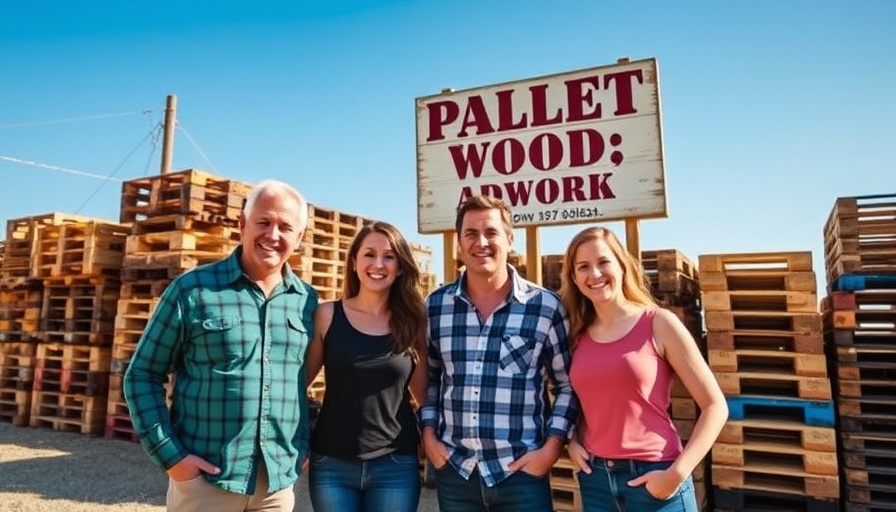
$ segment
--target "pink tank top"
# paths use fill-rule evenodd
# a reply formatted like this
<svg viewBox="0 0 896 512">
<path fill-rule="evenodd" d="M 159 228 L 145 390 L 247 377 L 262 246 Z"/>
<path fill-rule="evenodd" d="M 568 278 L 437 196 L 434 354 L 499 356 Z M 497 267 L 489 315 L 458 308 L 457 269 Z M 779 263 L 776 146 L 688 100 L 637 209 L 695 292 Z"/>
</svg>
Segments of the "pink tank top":
<svg viewBox="0 0 896 512">
<path fill-rule="evenodd" d="M 571 384 L 580 402 L 584 421 L 579 425 L 585 448 L 593 455 L 605 458 L 632 459 L 643 461 L 672 461 L 682 452 L 682 443 L 669 414 L 672 369 L 668 362 L 658 354 L 654 342 L 653 321 L 656 311 L 652 309 L 645 312 L 630 331 L 620 339 L 607 343 L 597 343 L 585 331 L 579 339 L 573 354 L 570 374 Z"/>
</svg>

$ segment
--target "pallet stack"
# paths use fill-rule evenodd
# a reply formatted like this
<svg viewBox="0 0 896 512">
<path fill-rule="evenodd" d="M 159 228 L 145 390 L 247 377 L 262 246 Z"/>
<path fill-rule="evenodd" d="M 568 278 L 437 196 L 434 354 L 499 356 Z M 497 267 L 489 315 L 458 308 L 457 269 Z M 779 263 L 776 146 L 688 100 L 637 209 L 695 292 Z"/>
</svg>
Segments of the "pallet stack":
<svg viewBox="0 0 896 512">
<path fill-rule="evenodd" d="M 681 252 L 675 249 L 642 251 L 640 261 L 650 284 L 650 290 L 654 298 L 660 306 L 673 312 L 687 328 L 705 357 L 706 350 L 703 332 L 703 319 L 701 313 L 699 275 L 695 264 Z M 676 377 L 673 382 L 670 415 L 684 443 L 689 439 L 699 414 L 699 408 L 691 395 Z M 709 507 L 710 475 L 708 457 L 695 468 L 692 475 L 699 508 L 706 511 Z"/>
<path fill-rule="evenodd" d="M 22 286 L 9 292 L 13 297 L 25 290 L 27 300 L 14 300 L 13 312 L 23 312 L 21 330 L 4 330 L 3 336 L 19 336 L 18 343 L 5 349 L 6 359 L 18 360 L 17 407 L 12 423 L 89 434 L 101 433 L 104 421 L 111 333 L 126 227 L 113 222 L 53 213 L 10 221 L 7 234 L 20 237 L 11 264 L 14 270 L 6 274 L 5 282 L 22 282 Z"/>
<path fill-rule="evenodd" d="M 120 221 L 132 225 L 126 240 L 121 275 L 121 292 L 114 324 L 107 413 L 105 420 L 105 437 L 137 440 L 122 391 L 123 376 L 140 337 L 164 290 L 173 279 L 185 271 L 226 257 L 239 243 L 239 219 L 242 207 L 251 185 L 217 176 L 195 169 L 189 169 L 178 172 L 125 181 L 122 185 Z"/>
<path fill-rule="evenodd" d="M 841 475 L 844 485 L 845 510 L 852 512 L 896 510 L 896 194 L 874 196 L 837 198 L 825 225 L 825 257 L 829 294 L 823 301 L 825 332 L 832 375 L 836 376 L 835 399 L 839 429 Z"/>
<path fill-rule="evenodd" d="M 835 510 L 840 496 L 832 395 L 826 367 L 816 293 L 816 283 L 810 252 L 720 254 L 699 256 L 700 280 L 707 332 L 708 361 L 729 404 L 729 420 L 711 451 L 715 510 L 737 510 L 770 505 L 776 510 Z"/>
</svg>

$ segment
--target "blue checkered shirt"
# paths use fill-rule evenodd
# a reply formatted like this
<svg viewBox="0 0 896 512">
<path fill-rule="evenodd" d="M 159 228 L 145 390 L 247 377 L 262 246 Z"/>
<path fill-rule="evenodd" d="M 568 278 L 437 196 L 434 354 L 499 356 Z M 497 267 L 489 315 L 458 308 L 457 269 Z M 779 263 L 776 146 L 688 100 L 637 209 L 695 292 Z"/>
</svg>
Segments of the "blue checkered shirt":
<svg viewBox="0 0 896 512">
<path fill-rule="evenodd" d="M 164 292 L 138 344 L 124 377 L 124 391 L 135 429 L 152 461 L 164 470 L 192 453 L 221 468 L 221 474 L 205 476 L 210 482 L 227 491 L 248 495 L 254 491 L 257 462 L 267 464 L 270 491 L 286 488 L 296 481 L 310 442 L 305 389 L 304 357 L 312 332 L 313 313 L 318 303 L 317 293 L 285 267 L 283 280 L 268 297 L 243 273 L 239 261 L 242 248 L 237 248 L 228 258 L 189 271 L 176 278 Z M 175 376 L 170 414 L 165 399 L 164 382 L 171 371 Z"/>
<path fill-rule="evenodd" d="M 463 478 L 468 478 L 477 467 L 487 485 L 492 486 L 509 476 L 508 465 L 529 451 L 540 448 L 549 435 L 565 441 L 578 413 L 577 401 L 573 397 L 568 374 L 570 360 L 567 342 L 568 319 L 558 295 L 520 277 L 512 267 L 508 267 L 512 281 L 512 289 L 507 299 L 483 323 L 465 291 L 466 273 L 456 281 L 434 291 L 427 299 L 429 322 L 429 384 L 426 402 L 420 411 L 421 427 L 434 427 L 437 436 L 449 449 L 449 462 Z M 548 398 L 547 380 L 552 384 L 553 405 Z"/>
</svg>

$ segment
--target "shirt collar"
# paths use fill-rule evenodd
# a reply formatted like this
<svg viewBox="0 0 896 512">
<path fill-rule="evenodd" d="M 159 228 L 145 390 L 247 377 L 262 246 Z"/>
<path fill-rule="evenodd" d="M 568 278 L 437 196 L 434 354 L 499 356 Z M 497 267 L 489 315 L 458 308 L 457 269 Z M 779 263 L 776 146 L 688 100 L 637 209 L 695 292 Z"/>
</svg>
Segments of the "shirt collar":
<svg viewBox="0 0 896 512">
<path fill-rule="evenodd" d="M 527 283 L 519 274 L 513 266 L 507 264 L 509 278 L 511 282 L 511 288 L 509 296 L 519 302 L 524 302 L 531 287 Z M 468 294 L 465 290 L 465 286 L 467 278 L 467 272 L 465 269 L 461 274 L 457 282 L 457 287 L 454 292 L 455 298 L 463 298 L 465 301 L 470 302 Z"/>
</svg>

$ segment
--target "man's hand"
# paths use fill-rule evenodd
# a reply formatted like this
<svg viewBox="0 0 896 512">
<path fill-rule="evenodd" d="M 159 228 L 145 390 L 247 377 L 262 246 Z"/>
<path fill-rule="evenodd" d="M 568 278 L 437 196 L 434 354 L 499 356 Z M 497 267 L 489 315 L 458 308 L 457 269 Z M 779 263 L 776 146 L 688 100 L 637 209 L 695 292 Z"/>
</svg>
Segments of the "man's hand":
<svg viewBox="0 0 896 512">
<path fill-rule="evenodd" d="M 192 479 L 203 473 L 215 475 L 220 474 L 220 469 L 207 461 L 195 455 L 190 454 L 167 470 L 167 474 L 172 480 L 179 481 L 184 481 Z"/>
<path fill-rule="evenodd" d="M 546 441 L 542 447 L 536 450 L 530 451 L 511 463 L 508 468 L 512 473 L 521 470 L 528 474 L 538 477 L 546 475 L 556 462 L 559 457 L 562 447 L 562 443 L 559 438 L 551 436 Z"/>
<path fill-rule="evenodd" d="M 427 457 L 433 465 L 434 468 L 439 469 L 448 463 L 449 453 L 445 446 L 436 436 L 432 427 L 424 427 L 422 433 L 422 443 Z"/>
</svg>

